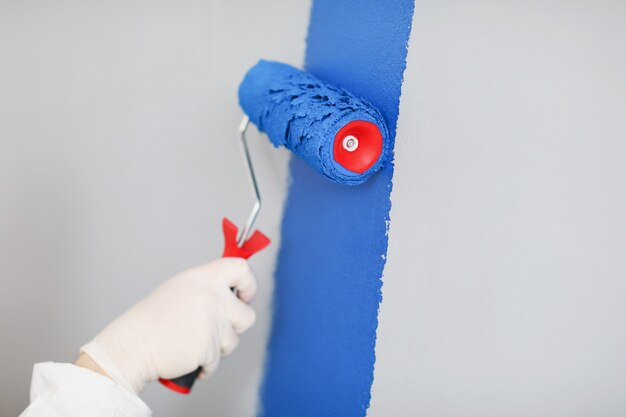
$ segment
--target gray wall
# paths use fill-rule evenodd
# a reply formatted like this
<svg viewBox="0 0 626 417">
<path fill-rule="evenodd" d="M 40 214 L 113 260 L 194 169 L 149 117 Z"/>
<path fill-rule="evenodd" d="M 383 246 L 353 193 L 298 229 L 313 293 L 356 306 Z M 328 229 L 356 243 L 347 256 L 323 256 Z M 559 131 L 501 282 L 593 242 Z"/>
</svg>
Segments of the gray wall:
<svg viewBox="0 0 626 417">
<path fill-rule="evenodd" d="M 626 7 L 619 1 L 515 2 L 417 1 L 400 114 L 388 258 L 380 317 L 371 416 L 616 416 L 626 414 L 626 220 L 626 25 Z M 0 332 L 2 336 L 0 415 L 16 415 L 26 405 L 31 363 L 43 360 L 70 361 L 81 343 L 170 274 L 220 254 L 219 218 L 225 213 L 241 223 L 251 200 L 234 136 L 240 115 L 234 91 L 245 69 L 262 55 L 299 65 L 303 53 L 309 3 L 287 1 L 211 2 L 46 2 L 0 0 Z M 259 321 L 232 358 L 225 361 L 213 379 L 198 385 L 192 397 L 178 397 L 153 384 L 143 397 L 161 415 L 252 416 L 262 364 L 276 243 L 273 248 L 253 261 L 260 277 Z M 260 226 L 276 238 L 286 176 L 286 153 L 252 140 L 266 202 Z"/>
<path fill-rule="evenodd" d="M 90 2 L 66 0 L 53 2 L 0 0 L 0 325 L 1 343 L 0 416 L 17 415 L 27 404 L 31 369 L 34 361 L 72 361 L 80 345 L 164 279 L 178 271 L 220 256 L 222 245 L 220 222 L 224 214 L 241 224 L 253 202 L 235 134 L 241 117 L 235 90 L 246 69 L 262 56 L 301 65 L 310 3 L 306 1 L 120 1 Z M 275 245 L 252 261 L 260 281 L 258 324 L 243 339 L 239 350 L 224 362 L 213 379 L 198 385 L 190 397 L 178 396 L 153 383 L 143 397 L 160 415 L 253 416 L 268 326 L 269 297 L 274 258 L 279 242 Z M 260 217 L 260 227 L 277 239 L 286 177 L 286 153 L 274 149 L 254 131 L 251 140 L 266 205 Z"/>
<path fill-rule="evenodd" d="M 626 4 L 622 1 L 417 1 L 400 111 L 387 266 L 384 277 L 372 405 L 368 415 L 379 417 L 625 416 L 626 408 Z"/>
</svg>

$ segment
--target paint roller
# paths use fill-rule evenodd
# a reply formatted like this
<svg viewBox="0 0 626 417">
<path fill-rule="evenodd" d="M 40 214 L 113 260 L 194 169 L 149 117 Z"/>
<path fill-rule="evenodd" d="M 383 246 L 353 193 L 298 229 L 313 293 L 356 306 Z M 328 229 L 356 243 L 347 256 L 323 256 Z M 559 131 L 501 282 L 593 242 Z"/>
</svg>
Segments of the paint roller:
<svg viewBox="0 0 626 417">
<path fill-rule="evenodd" d="M 261 60 L 247 72 L 239 88 L 239 102 L 246 114 L 239 128 L 240 138 L 255 198 L 255 203 L 243 230 L 239 233 L 237 227 L 227 219 L 223 219 L 225 246 L 223 257 L 241 257 L 246 259 L 267 246 L 270 242 L 266 236 L 257 230 L 249 236 L 261 207 L 260 195 L 246 139 L 246 131 L 251 120 L 261 132 L 265 132 L 274 146 L 284 146 L 327 178 L 340 184 L 353 185 L 361 184 L 382 167 L 390 155 L 389 134 L 384 120 L 379 111 L 366 101 L 351 94 L 345 90 L 326 83 L 310 74 L 283 63 Z M 188 374 L 171 380 L 159 379 L 165 386 L 179 393 L 188 394 L 202 369 L 198 369 Z"/>
<path fill-rule="evenodd" d="M 341 89 L 328 84 L 310 74 L 281 63 L 262 60 L 249 70 L 239 88 L 239 100 L 242 108 L 259 130 L 266 133 L 274 146 L 284 146 L 326 177 L 336 182 L 349 185 L 361 184 L 383 166 L 390 153 L 387 128 L 381 113 L 367 102 Z"/>
</svg>

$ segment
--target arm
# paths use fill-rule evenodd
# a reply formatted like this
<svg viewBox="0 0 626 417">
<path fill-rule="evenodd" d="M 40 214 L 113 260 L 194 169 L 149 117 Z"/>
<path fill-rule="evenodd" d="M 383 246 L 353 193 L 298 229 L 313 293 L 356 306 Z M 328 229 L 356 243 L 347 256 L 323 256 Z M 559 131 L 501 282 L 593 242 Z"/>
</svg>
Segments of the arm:
<svg viewBox="0 0 626 417">
<path fill-rule="evenodd" d="M 159 378 L 174 378 L 188 373 L 202 366 L 201 378 L 206 378 L 215 371 L 221 358 L 231 353 L 238 346 L 239 336 L 255 322 L 255 313 L 248 304 L 256 294 L 256 281 L 246 261 L 234 258 L 224 258 L 209 264 L 186 271 L 170 279 L 110 324 L 91 341 L 81 348 L 81 353 L 74 365 L 49 363 L 37 364 L 34 369 L 31 391 L 31 404 L 21 417 L 81 416 L 86 415 L 94 417 L 149 417 L 151 412 L 138 396 L 146 384 Z"/>
<path fill-rule="evenodd" d="M 111 379 L 109 375 L 93 360 L 90 356 L 83 352 L 81 352 L 78 357 L 74 364 L 75 365 L 89 370 Z"/>
</svg>

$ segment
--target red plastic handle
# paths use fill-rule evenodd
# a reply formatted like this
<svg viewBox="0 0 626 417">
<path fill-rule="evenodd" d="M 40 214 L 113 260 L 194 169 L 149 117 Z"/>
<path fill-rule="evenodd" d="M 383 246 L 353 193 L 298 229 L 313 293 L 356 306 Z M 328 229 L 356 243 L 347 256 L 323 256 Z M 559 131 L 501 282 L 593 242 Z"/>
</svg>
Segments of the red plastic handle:
<svg viewBox="0 0 626 417">
<path fill-rule="evenodd" d="M 224 249 L 222 257 L 236 257 L 246 259 L 268 246 L 271 242 L 269 238 L 261 232 L 257 230 L 243 243 L 241 247 L 237 245 L 237 239 L 238 229 L 236 225 L 226 218 L 224 218 L 222 224 L 225 243 Z"/>
<path fill-rule="evenodd" d="M 240 247 L 237 242 L 238 229 L 236 225 L 226 218 L 224 218 L 222 224 L 224 239 L 224 249 L 222 257 L 235 257 L 247 259 L 268 246 L 271 242 L 269 238 L 257 229 Z M 173 379 L 164 379 L 160 378 L 159 382 L 172 391 L 182 394 L 189 394 L 202 368 L 198 368 L 190 373 Z"/>
</svg>

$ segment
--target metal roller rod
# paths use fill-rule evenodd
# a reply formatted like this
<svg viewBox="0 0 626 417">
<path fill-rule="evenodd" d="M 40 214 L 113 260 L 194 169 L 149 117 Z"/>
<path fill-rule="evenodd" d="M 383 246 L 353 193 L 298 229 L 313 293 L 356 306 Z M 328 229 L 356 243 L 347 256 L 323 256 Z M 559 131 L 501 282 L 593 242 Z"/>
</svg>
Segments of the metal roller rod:
<svg viewBox="0 0 626 417">
<path fill-rule="evenodd" d="M 246 132 L 250 122 L 248 116 L 244 116 L 239 127 L 239 134 L 245 158 L 249 173 L 249 176 L 254 194 L 255 200 L 253 207 L 245 225 L 238 236 L 237 243 L 239 247 L 246 241 L 250 234 L 255 222 L 261 208 L 261 198 L 251 158 L 246 136 Z"/>
</svg>

